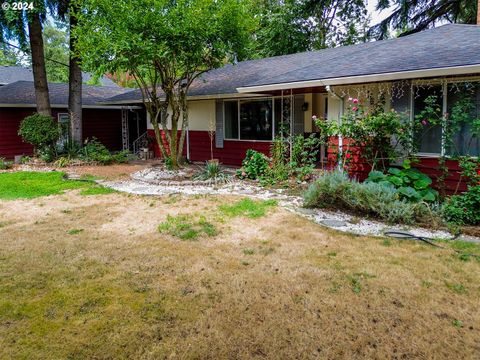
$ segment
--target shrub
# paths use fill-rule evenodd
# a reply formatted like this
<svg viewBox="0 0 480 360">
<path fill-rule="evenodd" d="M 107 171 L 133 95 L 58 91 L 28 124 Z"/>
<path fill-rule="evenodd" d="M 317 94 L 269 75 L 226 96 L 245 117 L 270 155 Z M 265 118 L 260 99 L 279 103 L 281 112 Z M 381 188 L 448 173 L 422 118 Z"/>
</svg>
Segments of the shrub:
<svg viewBox="0 0 480 360">
<path fill-rule="evenodd" d="M 264 154 L 251 149 L 247 149 L 246 156 L 242 163 L 242 168 L 237 171 L 237 175 L 241 178 L 246 178 L 254 180 L 264 176 L 269 166 L 268 159 Z"/>
<path fill-rule="evenodd" d="M 480 185 L 476 186 L 470 186 L 467 192 L 461 195 L 455 195 L 448 198 L 443 207 L 443 216 L 446 221 L 458 225 L 480 225 Z"/>
<path fill-rule="evenodd" d="M 195 179 L 205 181 L 209 180 L 215 183 L 223 183 L 229 181 L 229 175 L 224 172 L 221 167 L 220 163 L 217 161 L 206 161 L 205 167 L 201 173 L 195 176 Z"/>
<path fill-rule="evenodd" d="M 423 217 L 425 209 L 417 209 L 418 204 L 411 203 L 401 199 L 398 192 L 394 187 L 372 182 L 368 183 L 360 183 L 354 180 L 350 180 L 346 174 L 337 170 L 323 175 L 308 188 L 304 195 L 304 206 L 311 207 L 345 209 L 373 215 L 391 223 L 402 223 L 409 224 L 414 222 L 417 217 Z"/>
<path fill-rule="evenodd" d="M 13 166 L 13 162 L 9 161 L 8 161 L 4 158 L 0 158 L 0 170 L 2 170 L 11 169 Z"/>
<path fill-rule="evenodd" d="M 32 144 L 37 152 L 38 151 L 54 147 L 59 137 L 59 132 L 57 124 L 52 117 L 39 114 L 34 114 L 27 117 L 21 122 L 18 134 L 22 137 L 23 141 Z"/>
<path fill-rule="evenodd" d="M 394 168 L 389 168 L 387 174 L 377 171 L 370 172 L 366 182 L 373 183 L 379 183 L 386 186 L 392 186 L 397 190 L 401 198 L 410 201 L 417 202 L 421 201 L 434 202 L 438 197 L 438 192 L 431 188 L 432 181 L 431 178 L 416 169 L 412 168 L 409 161 L 404 161 L 402 169 Z"/>
<path fill-rule="evenodd" d="M 78 157 L 82 160 L 87 161 L 98 162 L 105 165 L 113 163 L 125 163 L 129 161 L 131 156 L 129 151 L 124 150 L 112 155 L 108 149 L 97 139 L 94 136 L 92 139 L 88 139 L 85 143 L 84 147 L 78 151 Z"/>
</svg>

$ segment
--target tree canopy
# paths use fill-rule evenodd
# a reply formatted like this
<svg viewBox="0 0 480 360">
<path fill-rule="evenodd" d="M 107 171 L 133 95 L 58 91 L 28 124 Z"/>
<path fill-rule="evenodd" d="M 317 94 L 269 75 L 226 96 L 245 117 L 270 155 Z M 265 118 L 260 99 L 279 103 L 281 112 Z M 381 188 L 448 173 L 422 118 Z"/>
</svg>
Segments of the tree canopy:
<svg viewBox="0 0 480 360">
<path fill-rule="evenodd" d="M 250 36 L 250 17 L 244 3 L 234 0 L 140 0 L 133 2 L 129 0 L 83 0 L 82 10 L 77 13 L 79 23 L 73 34 L 77 39 L 77 47 L 87 70 L 103 73 L 107 72 L 126 71 L 133 75 L 142 92 L 146 108 L 150 115 L 160 149 L 164 158 L 169 158 L 174 167 L 180 159 L 188 120 L 186 96 L 191 84 L 200 74 L 213 68 L 218 67 L 235 58 L 242 59 L 248 57 L 246 51 Z M 181 137 L 177 140 L 177 130 L 181 130 Z M 165 144 L 161 130 L 166 138 Z"/>
<path fill-rule="evenodd" d="M 255 41 L 257 51 L 256 55 L 260 57 L 280 55 L 352 44 L 365 41 L 368 28 L 368 22 L 367 11 L 363 0 L 260 0 L 255 8 L 258 14 L 259 22 L 258 29 L 255 34 Z"/>
<path fill-rule="evenodd" d="M 393 7 L 392 13 L 382 21 L 371 28 L 369 32 L 372 36 L 378 39 L 383 39 L 388 37 L 390 27 L 391 28 L 400 32 L 400 36 L 406 35 L 426 29 L 442 22 L 455 23 L 476 24 L 478 0 L 440 0 L 436 1 L 426 0 L 379 0 L 377 6 L 377 10 L 384 10 Z"/>
</svg>

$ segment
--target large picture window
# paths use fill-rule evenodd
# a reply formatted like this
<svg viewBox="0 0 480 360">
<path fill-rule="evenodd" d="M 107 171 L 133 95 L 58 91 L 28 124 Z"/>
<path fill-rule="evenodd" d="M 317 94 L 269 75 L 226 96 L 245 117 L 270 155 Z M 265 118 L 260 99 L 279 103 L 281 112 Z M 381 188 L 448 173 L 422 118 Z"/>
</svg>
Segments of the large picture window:
<svg viewBox="0 0 480 360">
<path fill-rule="evenodd" d="M 478 83 L 454 83 L 439 85 L 419 87 L 413 87 L 413 118 L 417 121 L 422 121 L 422 128 L 415 135 L 419 145 L 419 153 L 429 155 L 429 154 L 436 155 L 443 153 L 450 156 L 480 156 L 480 136 L 472 125 L 475 122 L 480 123 L 480 84 Z M 449 127 L 448 129 L 444 128 L 439 124 L 430 124 L 428 119 L 418 119 L 417 116 L 426 108 L 425 100 L 431 96 L 435 99 L 434 109 L 437 112 L 436 117 L 448 116 L 445 126 Z M 444 133 L 446 139 L 441 139 Z"/>
<path fill-rule="evenodd" d="M 273 99 L 253 99 L 255 100 L 224 101 L 225 139 L 246 140 L 258 140 L 271 141 L 273 138 Z"/>
</svg>

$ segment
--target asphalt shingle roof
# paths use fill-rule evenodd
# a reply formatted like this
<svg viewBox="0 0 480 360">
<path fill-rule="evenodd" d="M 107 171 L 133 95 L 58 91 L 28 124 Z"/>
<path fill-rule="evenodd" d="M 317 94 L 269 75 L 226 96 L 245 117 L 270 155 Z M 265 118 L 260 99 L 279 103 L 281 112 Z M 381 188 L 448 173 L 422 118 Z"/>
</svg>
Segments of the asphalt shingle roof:
<svg viewBox="0 0 480 360">
<path fill-rule="evenodd" d="M 25 105 L 36 104 L 34 85 L 32 81 L 18 81 L 13 83 L 6 85 L 0 87 L 0 104 L 14 104 Z M 83 105 L 98 105 L 103 101 L 113 96 L 118 95 L 126 91 L 125 89 L 120 87 L 98 86 L 83 85 L 82 90 Z M 60 83 L 49 83 L 50 104 L 55 105 L 68 105 L 68 84 Z"/>
<path fill-rule="evenodd" d="M 22 67 L 18 66 L 0 66 L 0 85 L 9 84 L 18 81 L 33 81 L 33 73 L 31 68 Z M 118 87 L 118 85 L 110 79 L 105 76 L 99 79 L 102 86 L 107 86 Z M 93 76 L 89 73 L 82 72 L 83 82 L 88 82 Z"/>
<path fill-rule="evenodd" d="M 212 70 L 202 75 L 190 88 L 189 96 L 229 94 L 237 93 L 237 88 L 243 87 L 304 81 L 387 73 L 469 65 L 480 65 L 480 26 L 472 25 L 449 24 L 399 38 L 315 51 L 240 62 L 235 65 L 227 65 L 221 68 Z M 133 90 L 111 98 L 109 102 L 141 101 L 140 90 Z"/>
</svg>

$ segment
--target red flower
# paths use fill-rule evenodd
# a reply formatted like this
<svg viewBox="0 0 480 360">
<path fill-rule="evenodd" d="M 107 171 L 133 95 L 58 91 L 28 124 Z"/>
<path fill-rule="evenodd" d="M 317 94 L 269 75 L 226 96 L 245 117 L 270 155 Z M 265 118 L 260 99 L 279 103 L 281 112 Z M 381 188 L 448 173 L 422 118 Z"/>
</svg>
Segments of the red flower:
<svg viewBox="0 0 480 360">
<path fill-rule="evenodd" d="M 351 154 L 349 153 L 347 153 L 346 156 L 347 159 L 350 159 L 351 158 Z"/>
</svg>

